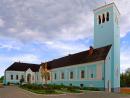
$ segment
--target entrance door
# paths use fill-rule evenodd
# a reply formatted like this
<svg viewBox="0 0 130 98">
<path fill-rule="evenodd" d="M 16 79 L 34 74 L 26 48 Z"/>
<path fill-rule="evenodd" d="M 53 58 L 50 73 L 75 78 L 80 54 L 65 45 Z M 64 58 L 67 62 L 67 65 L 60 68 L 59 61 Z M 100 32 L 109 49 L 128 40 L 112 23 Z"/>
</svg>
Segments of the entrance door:
<svg viewBox="0 0 130 98">
<path fill-rule="evenodd" d="M 30 85 L 31 81 L 31 74 L 28 74 L 27 77 L 27 81 Z"/>
</svg>

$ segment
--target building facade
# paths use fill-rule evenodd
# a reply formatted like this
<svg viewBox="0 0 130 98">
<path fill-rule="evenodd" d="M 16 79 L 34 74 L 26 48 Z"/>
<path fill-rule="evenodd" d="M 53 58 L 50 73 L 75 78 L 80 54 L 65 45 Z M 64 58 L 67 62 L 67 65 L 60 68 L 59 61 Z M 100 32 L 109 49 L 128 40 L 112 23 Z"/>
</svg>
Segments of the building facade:
<svg viewBox="0 0 130 98">
<path fill-rule="evenodd" d="M 39 79 L 38 79 L 40 75 L 39 76 L 39 71 L 40 65 L 36 64 L 32 64 L 17 62 L 14 63 L 9 67 L 5 70 L 5 75 L 4 84 L 12 83 L 15 84 L 19 84 L 21 79 L 24 79 L 24 82 L 27 83 L 35 83 L 39 82 Z"/>
<path fill-rule="evenodd" d="M 115 4 L 111 3 L 98 8 L 94 10 L 94 47 L 90 47 L 90 49 L 86 51 L 80 52 L 75 54 L 71 54 L 67 56 L 50 61 L 46 62 L 47 66 L 47 71 L 48 69 L 50 76 L 49 74 L 48 83 L 50 84 L 67 85 L 85 87 L 95 87 L 104 90 L 108 91 L 119 92 L 120 84 L 120 44 L 119 38 L 120 40 L 119 25 L 119 20 L 120 14 Z M 43 63 L 39 65 L 35 65 L 35 66 L 39 66 L 37 70 L 34 70 L 35 67 L 28 66 L 27 68 L 22 71 L 17 69 L 13 70 L 8 68 L 5 72 L 5 83 L 10 82 L 15 83 L 20 81 L 17 79 L 18 75 L 25 78 L 25 82 L 30 83 L 44 84 L 45 83 L 45 79 L 41 78 L 41 68 L 46 64 L 44 63 Z M 11 80 L 13 76 L 10 75 L 14 74 L 16 80 Z M 26 65 L 27 66 L 28 64 L 19 63 L 24 66 Z M 16 65 L 19 66 L 18 62 Z M 10 67 L 14 65 L 14 64 L 10 66 Z"/>
</svg>

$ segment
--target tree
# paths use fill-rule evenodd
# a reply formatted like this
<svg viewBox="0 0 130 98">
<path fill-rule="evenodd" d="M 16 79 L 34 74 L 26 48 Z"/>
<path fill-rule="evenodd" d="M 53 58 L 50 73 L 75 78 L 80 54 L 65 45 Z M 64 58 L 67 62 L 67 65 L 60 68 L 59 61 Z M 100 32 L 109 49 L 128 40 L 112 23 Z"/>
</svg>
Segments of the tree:
<svg viewBox="0 0 130 98">
<path fill-rule="evenodd" d="M 122 73 L 120 76 L 120 81 L 121 87 L 130 87 L 130 72 L 124 72 L 126 73 Z"/>
<path fill-rule="evenodd" d="M 0 81 L 0 83 L 2 83 L 4 79 L 4 76 L 1 76 Z"/>
<path fill-rule="evenodd" d="M 20 84 L 21 86 L 24 81 L 24 78 L 21 78 L 20 80 Z"/>
<path fill-rule="evenodd" d="M 40 68 L 42 80 L 45 79 L 45 83 L 46 85 L 49 79 L 50 81 L 50 73 L 47 68 L 47 63 L 43 63 L 43 65 L 42 63 Z"/>
</svg>

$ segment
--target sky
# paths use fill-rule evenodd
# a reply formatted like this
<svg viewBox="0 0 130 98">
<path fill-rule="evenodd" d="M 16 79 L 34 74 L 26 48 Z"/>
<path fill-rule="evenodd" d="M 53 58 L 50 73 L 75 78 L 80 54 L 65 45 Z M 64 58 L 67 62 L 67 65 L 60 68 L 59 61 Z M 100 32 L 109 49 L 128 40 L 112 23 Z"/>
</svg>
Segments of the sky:
<svg viewBox="0 0 130 98">
<path fill-rule="evenodd" d="M 12 64 L 12 63 L 17 62 L 35 63 L 38 64 L 48 61 L 71 54 L 86 50 L 88 50 L 90 45 L 93 45 L 93 28 L 94 30 L 93 9 L 94 9 L 105 4 L 105 3 L 115 2 L 121 14 L 120 19 L 120 40 L 121 45 L 120 49 L 121 55 L 120 54 L 121 62 L 121 72 L 123 72 L 130 67 L 130 17 L 129 19 L 130 13 L 130 0 L 0 0 L 0 76 L 4 75 L 4 70 Z"/>
</svg>

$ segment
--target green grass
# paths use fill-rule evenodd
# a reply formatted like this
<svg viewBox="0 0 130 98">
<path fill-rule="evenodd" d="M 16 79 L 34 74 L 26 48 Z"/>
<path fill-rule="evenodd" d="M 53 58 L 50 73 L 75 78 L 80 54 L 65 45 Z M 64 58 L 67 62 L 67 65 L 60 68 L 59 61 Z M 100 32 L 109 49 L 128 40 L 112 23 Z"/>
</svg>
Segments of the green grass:
<svg viewBox="0 0 130 98">
<path fill-rule="evenodd" d="M 45 87 L 41 85 L 22 85 L 24 86 L 19 86 L 24 89 L 32 92 L 38 94 L 59 94 L 72 93 L 81 93 L 82 91 L 81 90 L 76 88 L 77 87 L 60 86 L 52 85 L 48 85 Z"/>
<path fill-rule="evenodd" d="M 53 91 L 41 90 L 35 90 L 31 89 L 23 88 L 24 89 L 32 92 L 38 94 L 62 94 L 58 92 L 57 91 Z"/>
</svg>

